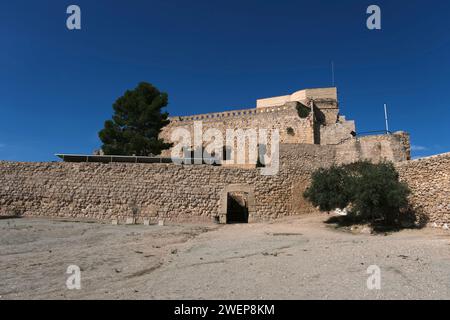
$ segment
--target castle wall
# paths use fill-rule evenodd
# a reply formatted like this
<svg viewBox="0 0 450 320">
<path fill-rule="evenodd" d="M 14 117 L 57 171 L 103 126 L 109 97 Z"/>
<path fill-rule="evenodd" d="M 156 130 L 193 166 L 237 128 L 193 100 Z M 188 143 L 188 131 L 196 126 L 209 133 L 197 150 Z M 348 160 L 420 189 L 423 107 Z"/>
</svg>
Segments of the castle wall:
<svg viewBox="0 0 450 320">
<path fill-rule="evenodd" d="M 298 91 L 290 95 L 281 96 L 262 99 L 257 99 L 257 108 L 264 108 L 268 107 L 281 106 L 289 102 L 299 102 L 306 103 L 307 100 L 326 99 L 333 100 L 337 101 L 337 88 L 333 87 L 328 88 L 305 89 Z"/>
<path fill-rule="evenodd" d="M 159 136 L 168 142 L 172 142 L 172 133 L 175 129 L 182 128 L 189 130 L 192 139 L 194 123 L 201 123 L 203 132 L 209 129 L 218 129 L 225 138 L 227 129 L 235 130 L 262 129 L 270 130 L 278 129 L 280 134 L 280 143 L 287 144 L 305 143 L 310 144 L 337 144 L 351 137 L 351 132 L 355 130 L 354 121 L 346 121 L 344 117 L 339 115 L 339 108 L 337 100 L 337 88 L 321 88 L 319 89 L 307 89 L 295 92 L 291 95 L 257 100 L 257 109 L 247 109 L 170 118 L 170 124 L 163 129 Z M 297 107 L 301 104 L 308 107 L 313 106 L 314 113 L 304 119 L 299 117 Z M 170 156 L 170 150 L 163 151 L 163 156 Z"/>
<path fill-rule="evenodd" d="M 136 216 L 139 222 L 146 218 L 155 222 L 160 219 L 171 221 L 212 221 L 214 217 L 223 218 L 222 204 L 227 191 L 240 192 L 250 192 L 253 208 L 250 214 L 250 221 L 270 220 L 282 217 L 317 211 L 301 196 L 310 183 L 310 175 L 316 169 L 345 161 L 337 146 L 303 145 L 281 145 L 281 170 L 276 176 L 262 176 L 257 168 L 250 170 L 202 165 L 146 164 L 118 163 L 103 164 L 99 163 L 76 163 L 62 162 L 38 163 L 0 162 L 0 215 L 38 216 L 104 220 L 117 219 L 122 222 L 128 217 Z M 436 223 L 441 226 L 445 223 L 450 224 L 450 153 L 418 160 L 395 163 L 401 180 L 407 182 L 412 191 L 411 202 L 416 211 L 428 217 L 430 223 Z"/>
<path fill-rule="evenodd" d="M 350 163 L 363 160 L 369 160 L 373 162 L 388 161 L 396 162 L 405 161 L 410 158 L 409 135 L 403 132 L 397 132 L 390 135 L 374 135 L 362 137 L 352 138 L 340 144 L 336 145 L 336 157 L 340 163 Z"/>
<path fill-rule="evenodd" d="M 342 162 L 351 162 L 361 160 L 370 160 L 377 162 L 385 160 L 394 161 L 403 161 L 410 158 L 409 135 L 402 133 L 396 133 L 392 135 L 382 135 L 354 138 L 352 133 L 356 132 L 354 121 L 347 121 L 339 112 L 336 88 L 303 89 L 290 95 L 257 100 L 257 109 L 238 110 L 181 117 L 170 117 L 170 124 L 163 129 L 159 136 L 168 142 L 177 142 L 172 140 L 172 133 L 175 129 L 182 128 L 189 130 L 193 141 L 194 122 L 202 123 L 202 133 L 210 129 L 217 129 L 222 133 L 224 146 L 229 144 L 225 139 L 227 129 L 235 130 L 262 129 L 270 130 L 279 129 L 280 143 L 285 144 L 304 144 L 337 145 L 339 155 Z M 314 112 L 304 119 L 298 116 L 297 106 L 301 104 L 313 108 Z M 171 150 L 166 150 L 161 154 L 166 157 L 171 156 Z M 268 139 L 268 149 L 271 144 L 271 135 Z M 193 142 L 191 140 L 191 149 L 194 149 Z M 248 166 L 254 165 L 247 161 Z M 205 142 L 203 147 L 210 143 Z M 179 153 L 178 157 L 184 156 Z"/>
<path fill-rule="evenodd" d="M 287 103 L 292 101 L 291 99 L 291 95 L 286 95 L 284 96 L 280 96 L 268 98 L 260 99 L 257 100 L 257 108 L 265 108 L 270 107 L 281 106 Z M 300 100 L 305 100 L 307 96 L 303 96 Z"/>
<path fill-rule="evenodd" d="M 250 221 L 266 220 L 316 210 L 303 199 L 302 193 L 310 183 L 310 175 L 316 168 L 362 160 L 377 162 L 385 160 L 396 162 L 409 159 L 409 136 L 403 132 L 387 135 L 353 138 L 351 132 L 355 130 L 354 122 L 345 120 L 339 113 L 336 88 L 301 90 L 289 96 L 258 100 L 258 108 L 180 117 L 170 117 L 170 124 L 164 127 L 160 135 L 166 142 L 176 142 L 171 139 L 173 130 L 183 128 L 190 132 L 192 141 L 194 137 L 194 124 L 201 122 L 203 134 L 209 129 L 216 129 L 220 131 L 225 141 L 227 129 L 238 130 L 258 129 L 273 130 L 278 129 L 280 136 L 280 172 L 273 176 L 263 176 L 253 164 L 240 167 L 198 165 L 106 163 L 28 163 L 0 162 L 0 215 L 54 216 L 97 219 L 126 218 L 136 214 L 139 219 L 149 218 L 154 220 L 165 219 L 174 221 L 197 220 L 211 221 L 215 217 L 224 218 L 227 192 L 247 193 L 251 204 Z M 314 112 L 301 119 L 296 108 L 300 101 L 307 106 L 313 105 Z M 271 150 L 271 133 L 268 134 L 267 151 Z M 165 150 L 162 155 L 171 156 L 170 150 Z"/>
<path fill-rule="evenodd" d="M 325 145 L 336 145 L 341 143 L 347 140 L 352 138 L 351 132 L 356 132 L 355 124 L 354 121 L 347 121 L 342 117 L 342 121 L 324 126 L 320 126 L 320 132 L 319 143 Z"/>
<path fill-rule="evenodd" d="M 334 158 L 334 148 L 311 145 L 281 145 L 281 171 L 275 176 L 262 176 L 257 168 L 250 170 L 203 165 L 146 164 L 118 163 L 103 164 L 99 163 L 76 163 L 62 162 L 38 163 L 0 162 L 0 215 L 13 215 L 59 217 L 102 220 L 116 218 L 122 221 L 136 213 L 137 220 L 148 218 L 153 221 L 164 219 L 171 221 L 212 221 L 213 217 L 222 215 L 221 207 L 224 193 L 231 186 L 233 191 L 249 191 L 254 202 L 254 210 L 250 215 L 250 221 L 267 220 L 314 210 L 301 196 L 309 182 L 311 172 L 319 167 L 332 165 Z"/>
<path fill-rule="evenodd" d="M 340 117 L 339 112 L 339 108 L 337 100 L 331 99 L 317 99 L 313 101 L 314 105 L 315 115 L 315 119 L 320 125 L 325 126 L 331 125 L 339 122 Z"/>
<path fill-rule="evenodd" d="M 450 226 L 450 153 L 420 159 L 398 163 L 397 162 L 396 167 L 400 175 L 400 179 L 408 184 L 412 191 L 410 199 L 416 212 L 425 216 L 429 219 L 430 224 L 436 223 L 439 227 L 446 223 Z"/>
<path fill-rule="evenodd" d="M 203 132 L 211 128 L 218 129 L 222 134 L 225 140 L 227 129 L 238 130 L 254 129 L 279 130 L 281 144 L 297 143 L 314 144 L 314 127 L 312 114 L 306 119 L 299 118 L 296 106 L 291 104 L 279 107 L 260 109 L 251 109 L 225 112 L 183 117 L 172 117 L 169 125 L 164 128 L 160 135 L 165 141 L 172 142 L 171 134 L 174 129 L 181 128 L 186 128 L 191 134 L 193 138 L 193 133 L 194 121 L 202 121 Z M 162 155 L 170 157 L 170 151 L 166 151 Z M 292 132 L 288 132 L 288 128 L 292 128 Z"/>
</svg>

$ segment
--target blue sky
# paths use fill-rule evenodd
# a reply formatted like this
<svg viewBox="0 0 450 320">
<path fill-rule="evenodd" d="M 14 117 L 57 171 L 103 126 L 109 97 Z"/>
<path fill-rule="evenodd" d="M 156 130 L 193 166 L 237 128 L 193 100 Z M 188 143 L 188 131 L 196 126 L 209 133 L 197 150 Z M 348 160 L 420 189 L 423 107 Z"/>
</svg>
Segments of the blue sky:
<svg viewBox="0 0 450 320">
<path fill-rule="evenodd" d="M 112 114 L 112 103 L 127 89 L 133 88 L 141 81 L 148 81 L 169 94 L 169 114 L 180 115 L 253 107 L 257 98 L 288 94 L 303 88 L 330 86 L 330 61 L 334 61 L 342 114 L 356 121 L 358 132 L 384 129 L 383 103 L 389 103 L 391 129 L 410 131 L 414 157 L 450 151 L 450 100 L 446 95 L 450 93 L 450 2 L 446 0 L 424 1 L 366 1 L 362 0 L 318 1 L 233 1 L 140 1 L 136 0 L 122 1 L 100 0 L 8 1 L 2 0 L 0 6 L 0 116 L 0 160 L 39 161 L 56 160 L 54 153 L 90 153 L 101 145 L 97 133 Z M 382 30 L 372 32 L 366 28 L 366 8 L 371 4 L 380 5 L 382 12 Z M 66 8 L 71 4 L 80 5 L 82 13 L 82 30 L 70 31 L 66 28 Z"/>
</svg>

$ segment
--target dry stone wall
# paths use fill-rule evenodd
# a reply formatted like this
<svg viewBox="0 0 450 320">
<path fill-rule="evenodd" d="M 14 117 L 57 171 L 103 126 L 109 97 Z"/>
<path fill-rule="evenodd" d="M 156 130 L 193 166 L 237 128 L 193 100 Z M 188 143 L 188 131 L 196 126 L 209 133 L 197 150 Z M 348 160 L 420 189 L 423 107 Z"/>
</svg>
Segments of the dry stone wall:
<svg viewBox="0 0 450 320">
<path fill-rule="evenodd" d="M 145 164 L 117 163 L 104 164 L 96 163 L 68 163 L 64 162 L 36 163 L 0 162 L 0 215 L 9 215 L 61 217 L 99 220 L 117 218 L 122 221 L 129 217 L 136 217 L 138 221 L 147 218 L 153 221 L 164 219 L 172 221 L 210 221 L 222 214 L 220 206 L 223 201 L 224 190 L 232 186 L 240 190 L 249 191 L 254 201 L 254 210 L 249 217 L 250 221 L 268 220 L 307 211 L 315 210 L 301 196 L 309 181 L 311 172 L 321 166 L 329 166 L 334 162 L 335 149 L 312 145 L 281 145 L 281 171 L 275 176 L 262 176 L 257 168 L 252 170 L 203 165 Z"/>
<path fill-rule="evenodd" d="M 410 200 L 416 212 L 423 214 L 428 218 L 431 225 L 435 223 L 439 226 L 446 224 L 450 225 L 450 153 L 446 153 L 441 155 L 420 159 L 398 163 L 396 166 L 399 172 L 401 180 L 406 182 L 412 190 Z"/>
<path fill-rule="evenodd" d="M 223 205 L 227 191 L 249 193 L 252 203 L 249 221 L 269 220 L 287 216 L 316 211 L 301 195 L 310 183 L 310 175 L 315 169 L 343 162 L 337 146 L 322 146 L 305 144 L 295 145 L 285 144 L 280 147 L 280 172 L 274 176 L 262 176 L 258 169 L 243 169 L 204 165 L 146 164 L 118 163 L 105 164 L 97 163 L 69 163 L 61 162 L 37 163 L 0 162 L 0 215 L 38 216 L 104 220 L 116 218 L 123 222 L 127 217 L 135 217 L 139 220 L 148 219 L 155 222 L 160 219 L 172 221 L 212 221 L 216 216 L 223 222 Z M 406 181 L 412 190 L 411 202 L 417 211 L 427 216 L 430 223 L 450 224 L 450 153 L 418 160 L 401 162 L 396 164 L 402 181 Z"/>
</svg>

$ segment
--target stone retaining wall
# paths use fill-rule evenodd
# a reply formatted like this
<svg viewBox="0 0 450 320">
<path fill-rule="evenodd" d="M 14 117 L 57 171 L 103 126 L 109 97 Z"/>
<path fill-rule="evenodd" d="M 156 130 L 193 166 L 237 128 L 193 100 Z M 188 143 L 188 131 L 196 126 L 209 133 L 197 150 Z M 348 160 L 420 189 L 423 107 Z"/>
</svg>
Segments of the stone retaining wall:
<svg viewBox="0 0 450 320">
<path fill-rule="evenodd" d="M 92 163 L 69 163 L 61 162 L 39 163 L 0 162 L 0 215 L 13 215 L 82 218 L 103 220 L 117 218 L 122 221 L 129 217 L 135 217 L 141 221 L 145 218 L 155 221 L 162 219 L 173 221 L 211 221 L 216 218 L 224 222 L 226 211 L 226 198 L 228 192 L 243 192 L 248 195 L 249 221 L 269 220 L 291 215 L 316 211 L 302 196 L 303 192 L 310 183 L 310 175 L 315 169 L 343 162 L 337 146 L 323 146 L 306 144 L 296 145 L 285 144 L 280 146 L 280 172 L 274 176 L 262 176 L 258 169 L 244 169 L 201 165 L 149 164 L 115 163 L 108 164 Z M 401 162 L 396 164 L 402 180 L 408 183 L 412 191 L 411 201 L 415 208 L 427 216 L 430 223 L 450 224 L 450 153 L 418 160 Z"/>
<path fill-rule="evenodd" d="M 68 163 L 64 162 L 36 163 L 0 162 L 0 215 L 16 215 L 61 217 L 97 219 L 110 219 L 117 218 L 122 221 L 129 217 L 135 217 L 139 220 L 146 218 L 155 221 L 162 219 L 173 221 L 212 221 L 215 216 L 225 221 L 223 203 L 226 203 L 227 190 L 247 192 L 250 200 L 254 203 L 249 217 L 250 221 L 268 220 L 297 213 L 315 210 L 301 196 L 309 181 L 310 173 L 320 166 L 330 165 L 334 158 L 334 148 L 328 148 L 312 145 L 281 145 L 281 171 L 275 176 L 262 176 L 258 169 L 242 169 L 203 165 L 147 164 L 117 163 L 104 164 L 96 163 Z"/>
<path fill-rule="evenodd" d="M 396 166 L 399 172 L 401 180 L 407 182 L 412 191 L 410 199 L 412 204 L 416 211 L 425 215 L 429 220 L 428 222 L 432 224 L 436 223 L 439 227 L 447 223 L 450 227 L 450 153 L 446 153 L 441 155 L 420 159 L 398 163 Z"/>
</svg>

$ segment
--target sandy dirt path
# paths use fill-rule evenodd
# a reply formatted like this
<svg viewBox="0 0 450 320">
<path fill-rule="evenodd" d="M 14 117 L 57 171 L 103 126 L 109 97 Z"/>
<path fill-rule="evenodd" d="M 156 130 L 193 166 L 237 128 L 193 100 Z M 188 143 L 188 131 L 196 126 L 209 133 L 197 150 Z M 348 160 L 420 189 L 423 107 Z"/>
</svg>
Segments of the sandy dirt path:
<svg viewBox="0 0 450 320">
<path fill-rule="evenodd" d="M 386 236 L 380 235 L 353 234 L 335 230 L 323 222 L 328 216 L 314 215 L 270 223 L 231 225 L 175 225 L 162 227 L 154 226 L 120 226 L 32 219 L 0 220 L 0 294 L 3 299 L 31 298 L 120 299 L 412 299 L 450 299 L 450 233 L 432 229 L 406 230 Z M 64 284 L 68 276 L 65 272 L 69 264 L 79 265 L 82 271 L 82 290 L 68 290 Z M 368 276 L 367 269 L 370 265 L 378 265 L 381 271 L 381 290 L 369 290 L 366 284 Z"/>
</svg>

